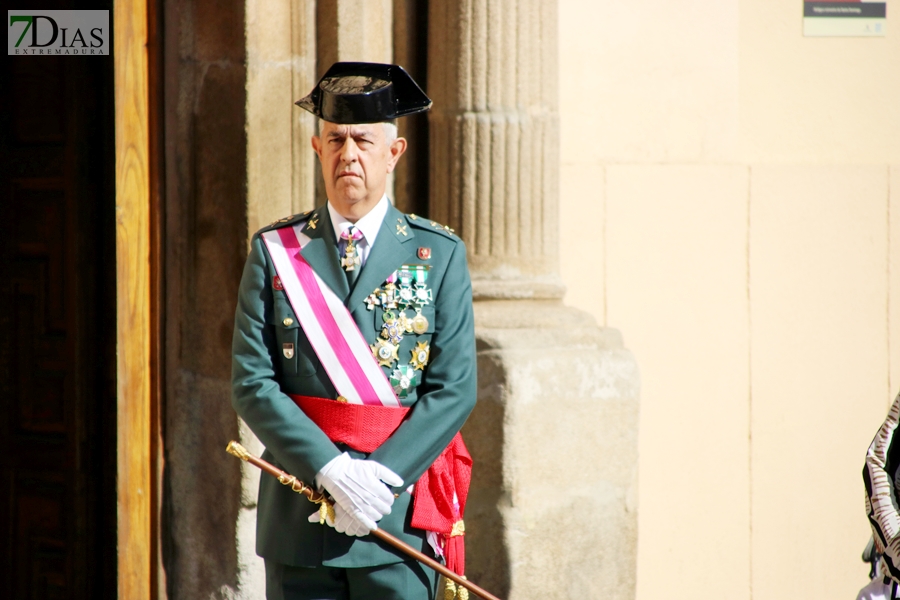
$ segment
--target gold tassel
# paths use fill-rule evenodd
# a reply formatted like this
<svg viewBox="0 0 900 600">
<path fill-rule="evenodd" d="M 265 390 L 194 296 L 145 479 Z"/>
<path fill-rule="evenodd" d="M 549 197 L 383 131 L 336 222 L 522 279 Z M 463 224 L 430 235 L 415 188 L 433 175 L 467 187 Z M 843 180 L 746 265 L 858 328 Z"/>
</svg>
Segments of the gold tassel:
<svg viewBox="0 0 900 600">
<path fill-rule="evenodd" d="M 333 523 L 335 519 L 335 515 L 333 506 L 327 502 L 321 502 L 319 505 L 319 523 L 324 524 L 330 520 L 331 523 Z"/>
<path fill-rule="evenodd" d="M 445 579 L 445 587 L 444 600 L 455 600 L 457 593 L 457 586 L 453 581 L 449 579 Z"/>
<path fill-rule="evenodd" d="M 460 600 L 469 600 L 469 590 L 462 586 L 457 586 L 457 598 Z M 463 579 L 466 579 L 466 576 L 462 576 Z"/>
<path fill-rule="evenodd" d="M 458 585 L 450 579 L 445 578 L 445 585 L 444 600 L 469 600 L 469 591 L 461 585 Z M 462 575 L 463 580 L 467 578 Z"/>
</svg>

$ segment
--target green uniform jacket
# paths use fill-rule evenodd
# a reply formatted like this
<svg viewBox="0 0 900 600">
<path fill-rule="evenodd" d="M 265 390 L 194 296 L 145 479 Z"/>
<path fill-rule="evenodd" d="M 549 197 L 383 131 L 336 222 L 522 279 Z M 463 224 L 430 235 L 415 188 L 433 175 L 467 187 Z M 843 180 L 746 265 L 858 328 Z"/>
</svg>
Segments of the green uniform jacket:
<svg viewBox="0 0 900 600">
<path fill-rule="evenodd" d="M 390 513 L 378 523 L 381 528 L 420 550 L 426 550 L 425 533 L 409 526 L 413 500 L 404 490 L 423 474 L 463 425 L 476 400 L 476 364 L 471 289 L 464 244 L 450 232 L 427 219 L 404 214 L 390 206 L 353 290 L 349 290 L 327 208 L 322 208 L 275 223 L 254 235 L 240 286 L 233 339 L 232 400 L 234 408 L 266 447 L 263 457 L 311 485 L 320 468 L 348 448 L 333 443 L 285 394 L 337 398 L 337 393 L 306 338 L 284 291 L 272 287 L 276 272 L 260 232 L 309 221 L 304 233 L 312 239 L 301 252 L 318 275 L 345 303 L 369 345 L 381 337 L 384 310 L 379 305 L 369 311 L 365 299 L 402 265 L 430 264 L 427 283 L 434 300 L 421 310 L 429 324 L 425 334 L 406 333 L 400 345 L 399 360 L 382 370 L 389 376 L 398 365 L 408 365 L 417 342 L 428 341 L 431 355 L 418 384 L 402 402 L 412 408 L 406 420 L 386 442 L 368 457 L 395 471 L 404 481 Z M 397 562 L 409 558 L 372 537 L 350 537 L 327 526 L 306 521 L 317 507 L 265 474 L 260 481 L 257 521 L 257 553 L 268 560 L 294 566 L 367 567 Z M 284 343 L 294 344 L 293 358 L 285 358 Z M 351 457 L 364 458 L 363 454 L 350 450 Z"/>
</svg>

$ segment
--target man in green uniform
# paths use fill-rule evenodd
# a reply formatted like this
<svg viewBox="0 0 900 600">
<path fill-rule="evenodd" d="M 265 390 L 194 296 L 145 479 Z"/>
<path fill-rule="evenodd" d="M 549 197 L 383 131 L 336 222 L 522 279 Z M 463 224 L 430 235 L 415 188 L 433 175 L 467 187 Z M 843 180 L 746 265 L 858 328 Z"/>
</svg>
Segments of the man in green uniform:
<svg viewBox="0 0 900 600">
<path fill-rule="evenodd" d="M 434 599 L 437 578 L 433 572 L 367 534 L 377 526 L 427 554 L 442 553 L 463 522 L 442 536 L 414 527 L 413 484 L 417 511 L 432 504 L 418 495 L 434 488 L 438 478 L 433 471 L 472 410 L 476 395 L 476 369 L 471 290 L 464 244 L 447 228 L 425 218 L 398 212 L 385 197 L 386 180 L 406 149 L 407 141 L 396 136 L 395 118 L 429 109 L 431 102 L 400 66 L 337 62 L 299 105 L 320 117 L 320 133 L 311 143 L 320 161 L 328 199 L 326 206 L 278 221 L 253 236 L 240 288 L 233 341 L 233 407 L 267 448 L 262 457 L 303 480 L 324 489 L 335 501 L 335 517 L 320 525 L 314 506 L 271 477 L 260 481 L 257 523 L 257 553 L 266 560 L 267 599 Z M 398 427 L 393 426 L 368 448 L 339 436 L 329 412 L 317 413 L 308 403 L 325 402 L 326 410 L 344 402 L 338 390 L 344 384 L 333 372 L 346 365 L 331 363 L 311 330 L 320 320 L 304 315 L 264 239 L 268 231 L 281 235 L 290 228 L 305 237 L 299 253 L 325 288 L 342 302 L 368 347 L 362 361 L 376 361 L 395 397 L 379 399 L 408 408 Z M 368 414 L 348 427 L 364 438 L 371 434 Z M 461 520 L 465 489 L 453 494 L 453 506 Z M 379 414 L 400 408 L 352 406 Z"/>
</svg>

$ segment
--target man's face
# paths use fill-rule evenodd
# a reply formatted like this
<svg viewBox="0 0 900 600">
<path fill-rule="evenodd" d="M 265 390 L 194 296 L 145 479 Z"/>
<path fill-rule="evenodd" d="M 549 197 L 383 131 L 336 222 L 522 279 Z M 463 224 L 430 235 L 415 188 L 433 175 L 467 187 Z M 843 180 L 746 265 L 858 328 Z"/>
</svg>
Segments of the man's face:
<svg viewBox="0 0 900 600">
<path fill-rule="evenodd" d="M 406 140 L 398 137 L 389 143 L 383 123 L 346 125 L 332 123 L 325 121 L 319 136 L 312 137 L 312 145 L 319 158 L 328 198 L 340 214 L 349 219 L 356 220 L 370 211 L 385 193 L 387 175 L 392 172 L 399 158 L 406 149 Z"/>
</svg>

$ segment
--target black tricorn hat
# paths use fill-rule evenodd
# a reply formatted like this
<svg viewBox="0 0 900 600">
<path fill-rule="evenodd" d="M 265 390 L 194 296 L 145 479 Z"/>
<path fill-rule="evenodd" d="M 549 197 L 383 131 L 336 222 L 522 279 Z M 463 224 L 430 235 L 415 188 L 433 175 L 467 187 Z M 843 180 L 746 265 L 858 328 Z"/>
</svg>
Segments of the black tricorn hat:
<svg viewBox="0 0 900 600">
<path fill-rule="evenodd" d="M 383 122 L 425 111 L 431 107 L 432 102 L 405 70 L 398 65 L 360 62 L 338 62 L 331 66 L 309 95 L 294 103 L 326 121 L 341 124 L 354 124 Z"/>
</svg>

